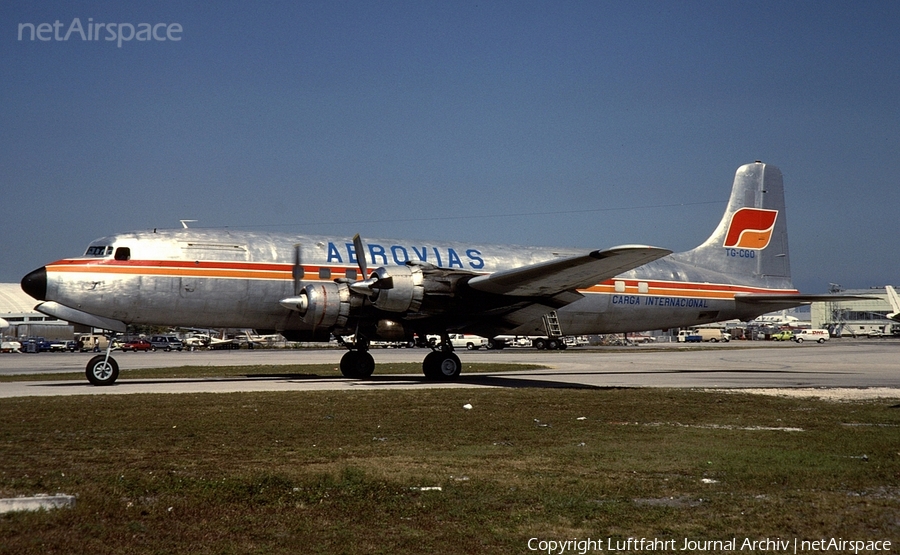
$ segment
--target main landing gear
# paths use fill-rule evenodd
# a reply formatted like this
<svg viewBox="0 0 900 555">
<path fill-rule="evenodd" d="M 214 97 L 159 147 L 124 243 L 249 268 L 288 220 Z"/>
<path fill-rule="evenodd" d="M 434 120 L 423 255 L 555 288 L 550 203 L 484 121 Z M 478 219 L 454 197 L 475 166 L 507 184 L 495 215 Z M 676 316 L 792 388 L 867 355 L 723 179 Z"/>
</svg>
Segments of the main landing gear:
<svg viewBox="0 0 900 555">
<path fill-rule="evenodd" d="M 429 380 L 440 381 L 454 380 L 459 377 L 462 369 L 462 364 L 458 356 L 454 352 L 448 336 L 441 343 L 432 347 L 433 351 L 427 354 L 422 365 L 424 376 Z M 340 363 L 340 369 L 343 376 L 352 379 L 363 379 L 368 378 L 373 374 L 375 367 L 374 357 L 369 352 L 369 342 L 364 338 L 360 338 L 352 343 L 346 343 L 338 336 L 339 342 L 349 349 L 342 357 Z"/>
<path fill-rule="evenodd" d="M 433 351 L 426 356 L 423 362 L 423 372 L 427 379 L 438 381 L 452 380 L 458 378 L 461 372 L 462 366 L 460 359 L 452 350 L 447 350 L 441 349 Z"/>
<path fill-rule="evenodd" d="M 340 369 L 343 376 L 348 378 L 357 379 L 362 379 L 370 377 L 373 373 L 375 368 L 375 362 L 373 357 L 369 352 L 369 344 L 368 340 L 362 337 L 357 337 L 352 344 L 345 343 L 340 336 L 336 336 L 339 342 L 350 350 L 343 355 L 340 362 Z"/>
</svg>

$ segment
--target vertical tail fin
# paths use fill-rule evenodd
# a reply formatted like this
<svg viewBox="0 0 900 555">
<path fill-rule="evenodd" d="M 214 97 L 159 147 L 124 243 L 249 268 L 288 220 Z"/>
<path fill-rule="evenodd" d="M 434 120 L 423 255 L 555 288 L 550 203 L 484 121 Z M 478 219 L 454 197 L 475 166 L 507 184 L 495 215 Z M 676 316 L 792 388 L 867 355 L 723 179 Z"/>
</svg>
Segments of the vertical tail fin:
<svg viewBox="0 0 900 555">
<path fill-rule="evenodd" d="M 759 162 L 742 166 L 736 172 L 731 197 L 722 219 L 712 235 L 701 245 L 690 251 L 673 255 L 678 259 L 700 268 L 720 273 L 734 282 L 776 288 L 791 288 L 790 268 L 782 173 L 777 167 Z"/>
</svg>

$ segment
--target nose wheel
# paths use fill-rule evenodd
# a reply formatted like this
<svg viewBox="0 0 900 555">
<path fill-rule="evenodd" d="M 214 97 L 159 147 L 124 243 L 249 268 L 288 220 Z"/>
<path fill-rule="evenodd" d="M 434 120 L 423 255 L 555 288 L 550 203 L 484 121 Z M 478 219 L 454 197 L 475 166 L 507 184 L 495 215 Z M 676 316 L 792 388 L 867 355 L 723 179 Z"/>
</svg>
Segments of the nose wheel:
<svg viewBox="0 0 900 555">
<path fill-rule="evenodd" d="M 113 358 L 106 355 L 98 355 L 90 359 L 86 367 L 86 377 L 92 385 L 101 386 L 112 385 L 117 380 L 119 373 L 119 368 L 117 362 Z"/>
</svg>

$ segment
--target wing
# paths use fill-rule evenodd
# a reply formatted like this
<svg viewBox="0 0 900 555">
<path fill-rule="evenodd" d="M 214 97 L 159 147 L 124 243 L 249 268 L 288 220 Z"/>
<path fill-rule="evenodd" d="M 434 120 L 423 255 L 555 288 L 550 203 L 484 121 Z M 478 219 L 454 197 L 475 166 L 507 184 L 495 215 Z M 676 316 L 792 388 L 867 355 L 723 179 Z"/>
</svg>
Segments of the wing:
<svg viewBox="0 0 900 555">
<path fill-rule="evenodd" d="M 578 300 L 584 296 L 576 290 L 591 286 L 670 254 L 669 250 L 648 246 L 628 245 L 572 257 L 563 258 L 473 278 L 468 281 L 468 287 L 492 297 L 491 307 L 483 310 L 463 326 L 477 333 L 490 336 L 502 331 L 517 330 L 540 323 L 542 316 L 549 312 Z"/>
<path fill-rule="evenodd" d="M 647 246 L 627 245 L 600 251 L 594 251 L 584 255 L 557 259 L 532 265 L 475 277 L 468 281 L 469 287 L 481 292 L 504 295 L 528 297 L 553 297 L 564 292 L 573 292 L 577 289 L 590 286 L 670 254 L 670 250 Z"/>
</svg>

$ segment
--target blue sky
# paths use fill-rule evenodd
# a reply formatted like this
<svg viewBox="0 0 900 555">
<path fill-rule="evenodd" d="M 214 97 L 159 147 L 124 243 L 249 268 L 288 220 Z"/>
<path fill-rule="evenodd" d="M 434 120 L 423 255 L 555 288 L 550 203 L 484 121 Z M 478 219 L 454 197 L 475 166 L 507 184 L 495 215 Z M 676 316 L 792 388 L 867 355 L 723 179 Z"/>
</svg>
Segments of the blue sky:
<svg viewBox="0 0 900 555">
<path fill-rule="evenodd" d="M 900 284 L 896 231 L 900 168 L 900 3 L 894 2 L 212 2 L 11 2 L 0 3 L 0 282 L 14 282 L 43 263 L 78 254 L 96 237 L 137 229 L 179 227 L 179 219 L 197 219 L 195 226 L 382 237 L 603 248 L 625 243 L 645 243 L 681 251 L 701 243 L 720 220 L 737 166 L 759 159 L 778 166 L 784 174 L 794 283 L 804 292 L 824 292 L 831 281 L 849 288 Z M 84 41 L 75 33 L 67 41 L 18 39 L 19 25 L 61 22 L 63 35 L 76 16 L 83 23 L 180 24 L 179 40 L 119 41 Z"/>
</svg>

